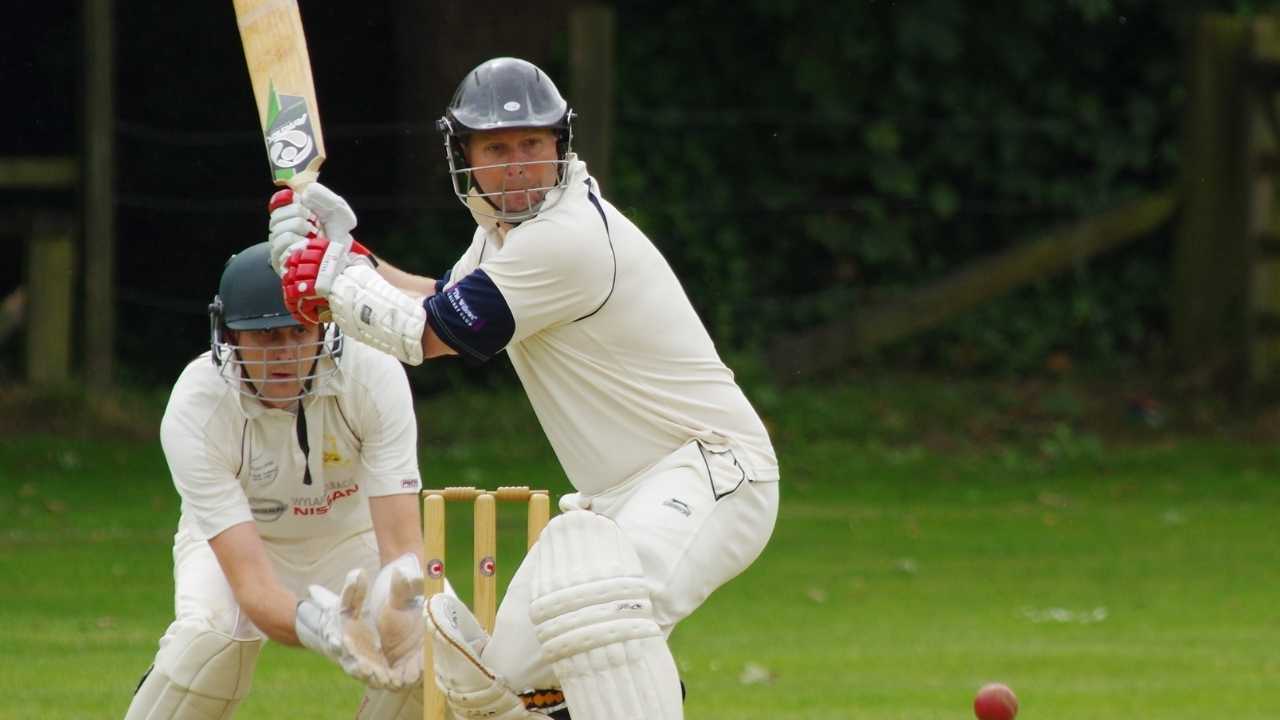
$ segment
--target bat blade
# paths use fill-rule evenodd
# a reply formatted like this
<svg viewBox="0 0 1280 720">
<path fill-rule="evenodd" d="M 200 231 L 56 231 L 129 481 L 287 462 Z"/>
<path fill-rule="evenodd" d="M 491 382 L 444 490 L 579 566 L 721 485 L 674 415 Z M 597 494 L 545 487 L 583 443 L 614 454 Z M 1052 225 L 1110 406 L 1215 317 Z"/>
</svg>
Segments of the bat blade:
<svg viewBox="0 0 1280 720">
<path fill-rule="evenodd" d="M 297 0 L 233 0 L 235 12 L 265 143 L 272 178 L 276 185 L 288 185 L 297 189 L 316 179 L 326 156 L 308 53 Z"/>
</svg>

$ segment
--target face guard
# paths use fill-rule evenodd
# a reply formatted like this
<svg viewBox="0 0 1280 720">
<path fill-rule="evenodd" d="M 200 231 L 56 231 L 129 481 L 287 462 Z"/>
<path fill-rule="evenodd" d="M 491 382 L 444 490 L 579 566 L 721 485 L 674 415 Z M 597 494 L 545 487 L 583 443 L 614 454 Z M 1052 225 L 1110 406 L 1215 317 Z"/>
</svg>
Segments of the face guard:
<svg viewBox="0 0 1280 720">
<path fill-rule="evenodd" d="M 545 203 L 548 192 L 566 187 L 568 180 L 568 155 L 571 151 L 573 113 L 549 77 L 533 64 L 514 58 L 496 58 L 482 64 L 464 78 L 445 113 L 436 123 L 443 136 L 450 176 L 455 195 L 474 214 L 512 224 L 527 220 L 552 206 Z M 463 147 L 469 134 L 481 131 L 518 128 L 545 128 L 554 130 L 557 138 L 557 160 L 513 163 L 475 167 L 469 166 Z M 506 209 L 510 197 L 505 188 L 482 188 L 475 180 L 473 171 L 494 168 L 511 169 L 512 167 L 556 164 L 556 181 L 553 185 L 512 190 L 511 194 L 523 195 L 523 207 L 517 210 Z M 552 205 L 564 194 L 558 193 Z"/>
<path fill-rule="evenodd" d="M 264 402 L 288 402 L 305 398 L 319 382 L 338 373 L 344 339 L 338 327 L 323 328 L 319 339 L 315 341 L 271 346 L 249 346 L 231 341 L 226 332 L 230 327 L 211 319 L 211 355 L 222 379 L 243 395 Z M 269 388 L 297 383 L 297 392 L 284 395 L 270 393 Z M 274 360 L 270 358 L 286 347 L 292 358 Z M 271 374 L 281 370 L 288 371 L 291 377 L 275 379 Z M 246 354 L 262 356 L 262 360 L 245 360 Z M 215 313 L 214 306 L 220 304 L 220 298 L 216 298 L 211 309 L 211 318 Z M 256 375 L 260 376 L 258 380 L 251 380 Z"/>
<path fill-rule="evenodd" d="M 323 379 L 338 373 L 344 337 L 338 328 L 322 328 L 317 341 L 273 347 L 249 346 L 233 342 L 228 331 L 248 331 L 295 327 L 300 324 L 285 309 L 279 278 L 271 267 L 269 257 L 269 243 L 261 243 L 230 257 L 223 272 L 218 293 L 209 306 L 211 358 L 221 377 L 243 395 L 265 402 L 286 402 L 303 398 Z M 299 382 L 299 392 L 280 396 L 263 393 L 267 387 Z M 283 347 L 288 348 L 294 359 L 268 360 Z M 291 369 L 289 378 L 272 378 L 273 370 Z M 251 381 L 250 367 L 263 370 L 260 380 Z M 244 361 L 245 354 L 262 354 L 262 361 Z"/>
</svg>

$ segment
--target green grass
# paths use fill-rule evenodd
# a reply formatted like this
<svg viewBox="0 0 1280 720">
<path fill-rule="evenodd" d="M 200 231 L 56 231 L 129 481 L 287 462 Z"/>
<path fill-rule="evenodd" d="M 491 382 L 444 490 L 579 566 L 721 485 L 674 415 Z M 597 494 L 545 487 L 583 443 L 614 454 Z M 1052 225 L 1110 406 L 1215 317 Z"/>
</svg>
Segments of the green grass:
<svg viewBox="0 0 1280 720">
<path fill-rule="evenodd" d="M 774 430 L 783 470 L 782 511 L 772 542 L 758 562 L 676 630 L 672 643 L 689 690 L 686 714 L 692 718 L 966 718 L 975 688 L 989 680 L 1003 680 L 1019 693 L 1024 718 L 1276 718 L 1280 713 L 1280 565 L 1280 448 L 1229 436 L 1129 427 L 1107 396 L 1056 386 L 1029 399 L 1025 388 L 898 380 L 754 394 Z M 0 624 L 0 718 L 120 718 L 172 612 L 170 543 L 178 506 L 156 441 L 10 432 L 0 439 Z M 514 393 L 466 393 L 422 404 L 423 468 L 428 484 L 540 484 L 565 489 L 558 470 L 523 401 Z M 240 718 L 351 717 L 361 690 L 326 661 L 303 651 L 268 644 Z M 465 567 L 469 525 L 457 516 L 450 535 L 454 567 Z M 505 512 L 501 558 L 518 555 L 520 520 Z"/>
</svg>

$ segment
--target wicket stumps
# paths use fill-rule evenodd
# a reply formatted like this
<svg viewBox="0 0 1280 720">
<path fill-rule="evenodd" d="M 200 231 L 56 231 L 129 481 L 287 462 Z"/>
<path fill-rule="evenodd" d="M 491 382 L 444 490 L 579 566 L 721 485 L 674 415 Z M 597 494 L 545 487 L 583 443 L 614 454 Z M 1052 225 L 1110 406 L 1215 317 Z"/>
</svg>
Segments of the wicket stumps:
<svg viewBox="0 0 1280 720">
<path fill-rule="evenodd" d="M 425 598 L 444 591 L 446 535 L 445 528 L 446 503 L 450 501 L 471 501 L 474 508 L 473 533 L 473 595 L 472 610 L 486 632 L 493 632 L 497 608 L 496 541 L 496 501 L 527 502 L 527 547 L 531 548 L 550 519 L 550 494 L 545 490 L 534 490 L 524 485 L 487 490 L 470 487 L 449 487 L 422 491 L 424 554 L 426 561 Z M 431 635 L 424 635 L 423 664 L 424 720 L 443 720 L 446 708 L 443 695 L 435 685 Z"/>
</svg>

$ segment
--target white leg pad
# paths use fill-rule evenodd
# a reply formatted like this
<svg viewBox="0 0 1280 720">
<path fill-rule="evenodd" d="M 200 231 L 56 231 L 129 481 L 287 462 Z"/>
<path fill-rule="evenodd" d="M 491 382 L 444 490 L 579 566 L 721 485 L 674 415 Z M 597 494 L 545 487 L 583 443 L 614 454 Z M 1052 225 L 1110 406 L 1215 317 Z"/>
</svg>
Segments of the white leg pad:
<svg viewBox="0 0 1280 720">
<path fill-rule="evenodd" d="M 429 629 L 432 633 L 434 672 L 436 684 L 444 694 L 449 708 L 457 718 L 487 718 L 493 720 L 545 720 L 546 716 L 528 711 L 520 698 L 499 675 L 483 664 L 479 658 L 489 638 L 467 607 L 456 596 L 440 593 L 428 599 L 425 612 Z"/>
<path fill-rule="evenodd" d="M 138 689 L 126 715 L 126 720 L 231 720 L 240 701 L 248 694 L 257 658 L 263 643 L 261 639 L 241 640 L 195 625 L 183 625 L 167 637 L 156 657 L 154 666 Z"/>
<path fill-rule="evenodd" d="M 562 687 L 573 720 L 678 720 L 683 717 L 681 688 L 674 659 L 653 616 L 649 587 L 634 549 L 612 519 L 587 511 L 569 511 L 558 516 L 543 530 L 537 545 L 530 612 L 546 660 L 550 662 Z"/>
</svg>

